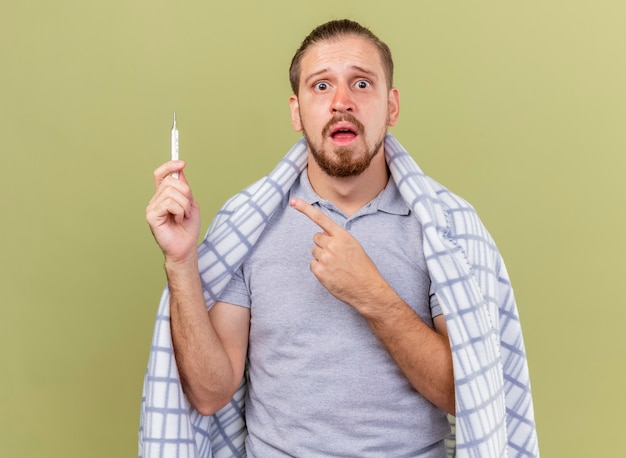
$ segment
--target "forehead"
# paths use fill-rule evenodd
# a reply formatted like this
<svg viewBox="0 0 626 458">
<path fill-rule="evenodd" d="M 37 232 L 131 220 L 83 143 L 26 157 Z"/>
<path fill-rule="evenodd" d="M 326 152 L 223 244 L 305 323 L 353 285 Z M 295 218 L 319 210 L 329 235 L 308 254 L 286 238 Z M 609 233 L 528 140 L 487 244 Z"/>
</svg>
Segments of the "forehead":
<svg viewBox="0 0 626 458">
<path fill-rule="evenodd" d="M 358 68 L 363 69 L 384 79 L 384 70 L 379 50 L 371 41 L 365 38 L 356 36 L 347 36 L 319 42 L 312 45 L 305 51 L 301 63 L 301 81 L 314 74 L 325 71 L 332 72 L 339 72 Z"/>
</svg>

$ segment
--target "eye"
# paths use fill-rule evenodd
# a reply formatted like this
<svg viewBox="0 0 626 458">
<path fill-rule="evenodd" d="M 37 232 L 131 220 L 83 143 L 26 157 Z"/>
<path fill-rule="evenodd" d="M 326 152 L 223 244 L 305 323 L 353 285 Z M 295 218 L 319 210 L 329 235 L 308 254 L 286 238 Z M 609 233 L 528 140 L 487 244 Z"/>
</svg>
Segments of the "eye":
<svg viewBox="0 0 626 458">
<path fill-rule="evenodd" d="M 321 81 L 314 84 L 314 89 L 318 91 L 325 91 L 329 88 L 329 84 L 328 83 L 324 81 Z"/>
<path fill-rule="evenodd" d="M 366 89 L 370 87 L 371 85 L 371 83 L 369 81 L 365 80 L 360 80 L 356 82 L 356 87 L 360 89 Z"/>
</svg>

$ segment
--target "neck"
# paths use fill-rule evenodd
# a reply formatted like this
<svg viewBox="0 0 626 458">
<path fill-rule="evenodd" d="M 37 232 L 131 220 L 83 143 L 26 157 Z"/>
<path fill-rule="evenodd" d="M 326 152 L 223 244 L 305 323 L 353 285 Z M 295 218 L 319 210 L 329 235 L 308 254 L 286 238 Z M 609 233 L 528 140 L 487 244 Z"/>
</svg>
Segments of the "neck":
<svg viewBox="0 0 626 458">
<path fill-rule="evenodd" d="M 358 176 L 346 177 L 335 177 L 327 175 L 317 164 L 314 158 L 309 154 L 307 171 L 309 180 L 314 191 L 323 199 L 331 202 L 348 216 L 352 215 L 378 195 L 386 187 L 389 177 L 384 152 L 380 151 L 372 160 L 368 168 Z"/>
</svg>

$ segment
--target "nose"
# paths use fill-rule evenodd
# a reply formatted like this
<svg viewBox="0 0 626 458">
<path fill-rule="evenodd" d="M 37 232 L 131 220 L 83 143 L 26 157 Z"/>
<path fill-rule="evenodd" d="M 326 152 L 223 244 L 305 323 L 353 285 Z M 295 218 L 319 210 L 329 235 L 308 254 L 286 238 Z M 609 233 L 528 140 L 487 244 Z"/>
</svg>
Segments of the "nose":
<svg viewBox="0 0 626 458">
<path fill-rule="evenodd" d="M 340 84 L 342 85 L 338 85 L 334 94 L 331 106 L 331 110 L 333 114 L 339 112 L 354 112 L 355 105 L 350 88 L 346 85 Z"/>
</svg>

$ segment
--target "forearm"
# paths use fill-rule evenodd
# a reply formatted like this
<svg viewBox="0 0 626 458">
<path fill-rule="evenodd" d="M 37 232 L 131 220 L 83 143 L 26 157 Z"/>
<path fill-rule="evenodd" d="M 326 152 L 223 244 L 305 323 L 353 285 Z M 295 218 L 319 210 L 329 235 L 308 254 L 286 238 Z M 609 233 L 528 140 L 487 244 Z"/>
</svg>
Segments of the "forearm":
<svg viewBox="0 0 626 458">
<path fill-rule="evenodd" d="M 432 403 L 448 413 L 455 414 L 455 405 L 454 382 L 451 351 L 448 338 L 427 326 L 422 320 L 390 287 L 386 287 L 368 303 L 356 308 L 366 320 L 375 334 L 398 365 L 415 389 Z"/>
<path fill-rule="evenodd" d="M 192 405 L 201 413 L 207 415 L 215 412 L 229 401 L 240 380 L 235 380 L 236 376 L 232 365 L 221 341 L 213 326 L 205 305 L 195 256 L 191 259 L 175 263 L 166 261 L 165 266 L 170 294 L 171 331 L 176 362 L 184 391 Z"/>
<path fill-rule="evenodd" d="M 371 328 L 415 388 L 427 399 L 448 413 L 454 413 L 454 383 L 451 352 L 444 321 L 436 319 L 438 332 L 431 330 L 407 304 L 401 299 L 384 279 L 359 242 L 347 231 L 318 209 L 297 198 L 289 203 L 325 231 L 313 235 L 312 259 L 310 265 L 311 271 L 320 282 L 333 296 L 356 309 L 368 322 Z"/>
</svg>

